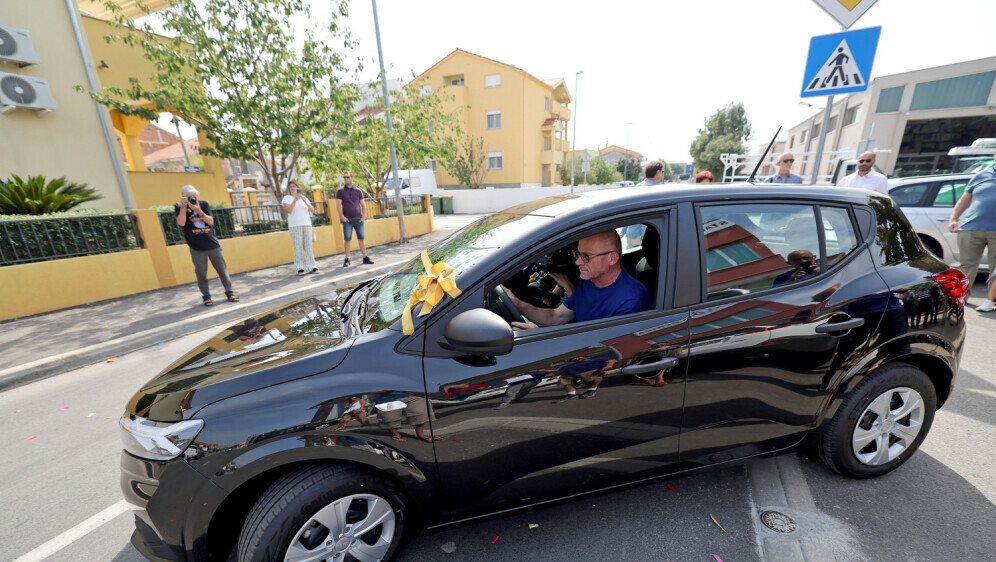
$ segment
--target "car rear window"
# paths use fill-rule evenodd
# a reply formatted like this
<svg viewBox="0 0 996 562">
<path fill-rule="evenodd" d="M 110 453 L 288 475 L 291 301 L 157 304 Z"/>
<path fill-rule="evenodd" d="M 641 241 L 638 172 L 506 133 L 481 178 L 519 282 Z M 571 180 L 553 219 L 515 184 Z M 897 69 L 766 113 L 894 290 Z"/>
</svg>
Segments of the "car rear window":
<svg viewBox="0 0 996 562">
<path fill-rule="evenodd" d="M 901 207 L 907 207 L 919 205 L 923 198 L 925 193 L 931 184 L 926 182 L 909 185 L 904 185 L 896 188 L 889 191 L 889 196 Z"/>
</svg>

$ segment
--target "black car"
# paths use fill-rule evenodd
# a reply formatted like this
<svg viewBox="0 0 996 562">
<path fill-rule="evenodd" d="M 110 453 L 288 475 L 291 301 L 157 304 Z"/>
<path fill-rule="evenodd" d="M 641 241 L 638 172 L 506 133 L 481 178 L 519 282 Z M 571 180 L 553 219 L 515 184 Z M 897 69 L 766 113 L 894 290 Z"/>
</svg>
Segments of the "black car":
<svg viewBox="0 0 996 562">
<path fill-rule="evenodd" d="M 831 469 L 858 479 L 887 473 L 907 461 L 926 436 L 936 410 L 953 390 L 964 339 L 965 276 L 929 254 L 891 199 L 862 190 L 766 186 L 620 189 L 541 199 L 481 219 L 428 250 L 427 260 L 436 281 L 455 280 L 426 315 L 416 305 L 411 335 L 403 329 L 404 312 L 421 289 L 434 289 L 421 257 L 392 274 L 273 310 L 221 332 L 147 383 L 131 400 L 123 417 L 122 488 L 136 510 L 135 547 L 152 560 L 388 560 L 414 524 L 429 528 L 677 472 L 716 466 L 811 445 Z M 508 292 L 537 307 L 556 307 L 578 277 L 577 240 L 609 229 L 619 232 L 621 266 L 649 292 L 651 309 L 620 316 L 514 332 L 509 323 L 522 319 Z M 565 378 L 599 387 L 590 399 L 563 400 Z"/>
</svg>

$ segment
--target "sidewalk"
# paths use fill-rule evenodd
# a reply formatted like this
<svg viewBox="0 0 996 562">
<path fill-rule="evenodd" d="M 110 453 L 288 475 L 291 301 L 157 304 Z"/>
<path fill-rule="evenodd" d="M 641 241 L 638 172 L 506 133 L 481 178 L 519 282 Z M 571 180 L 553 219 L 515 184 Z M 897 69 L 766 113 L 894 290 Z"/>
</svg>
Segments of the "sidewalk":
<svg viewBox="0 0 996 562">
<path fill-rule="evenodd" d="M 176 286 L 0 323 L 0 346 L 3 350 L 3 362 L 0 371 L 0 391 L 22 385 L 213 327 L 221 328 L 246 317 L 264 312 L 285 303 L 373 277 L 395 269 L 482 215 L 436 215 L 434 232 L 409 239 L 407 244 L 392 243 L 370 248 L 367 253 L 375 265 L 362 265 L 358 249 L 354 246 L 351 256 L 352 266 L 342 268 L 343 254 L 317 258 L 320 274 L 297 276 L 292 264 L 232 275 L 233 289 L 241 300 L 237 303 L 226 302 L 221 284 L 216 278 L 209 281 L 215 306 L 203 307 L 196 283 Z"/>
</svg>

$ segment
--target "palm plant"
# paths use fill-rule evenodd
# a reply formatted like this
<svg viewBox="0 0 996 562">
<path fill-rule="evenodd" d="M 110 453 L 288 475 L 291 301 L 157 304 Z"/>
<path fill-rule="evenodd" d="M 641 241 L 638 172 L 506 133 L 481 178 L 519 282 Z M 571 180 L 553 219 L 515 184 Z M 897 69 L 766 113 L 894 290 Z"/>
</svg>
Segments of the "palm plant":
<svg viewBox="0 0 996 562">
<path fill-rule="evenodd" d="M 44 176 L 40 175 L 29 177 L 25 180 L 13 173 L 9 180 L 0 180 L 0 214 L 43 215 L 67 210 L 87 202 L 101 199 L 100 195 L 86 185 L 69 182 L 63 177 L 47 182 Z"/>
</svg>

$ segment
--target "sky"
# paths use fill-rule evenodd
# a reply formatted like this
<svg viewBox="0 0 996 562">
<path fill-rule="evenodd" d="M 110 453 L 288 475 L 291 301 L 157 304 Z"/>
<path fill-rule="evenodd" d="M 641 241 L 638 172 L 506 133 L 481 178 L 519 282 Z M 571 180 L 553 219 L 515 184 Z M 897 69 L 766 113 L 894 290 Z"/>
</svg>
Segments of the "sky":
<svg viewBox="0 0 996 562">
<path fill-rule="evenodd" d="M 825 97 L 799 97 L 811 37 L 840 32 L 842 27 L 812 0 L 743 0 L 571 1 L 379 0 L 377 6 L 387 77 L 407 79 L 424 71 L 457 48 L 515 66 L 539 78 L 563 78 L 575 101 L 576 147 L 593 149 L 613 144 L 673 163 L 692 161 L 687 149 L 708 117 L 731 102 L 743 103 L 755 134 L 747 143 L 751 152 L 766 144 L 779 126 L 790 127 L 822 110 Z M 996 38 L 991 31 L 996 20 L 996 0 L 879 0 L 850 29 L 882 26 L 871 78 L 996 55 Z M 352 0 L 346 25 L 360 44 L 354 54 L 364 61 L 363 81 L 377 80 L 377 49 L 371 1 Z M 322 22 L 328 17 L 328 2 L 315 0 L 312 20 Z"/>
</svg>

